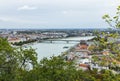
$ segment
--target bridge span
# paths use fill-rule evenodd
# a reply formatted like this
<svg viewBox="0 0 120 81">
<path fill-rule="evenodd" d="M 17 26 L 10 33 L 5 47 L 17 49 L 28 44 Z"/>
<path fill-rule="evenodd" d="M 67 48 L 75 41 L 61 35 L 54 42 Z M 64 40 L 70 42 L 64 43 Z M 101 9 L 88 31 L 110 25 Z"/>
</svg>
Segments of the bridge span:
<svg viewBox="0 0 120 81">
<path fill-rule="evenodd" d="M 56 39 L 49 39 L 47 40 L 39 40 L 39 42 L 44 42 L 49 41 L 47 42 L 53 43 L 55 41 L 65 41 L 66 43 L 73 42 L 80 42 L 84 40 L 68 40 Z M 84 41 L 86 41 L 85 39 Z"/>
</svg>

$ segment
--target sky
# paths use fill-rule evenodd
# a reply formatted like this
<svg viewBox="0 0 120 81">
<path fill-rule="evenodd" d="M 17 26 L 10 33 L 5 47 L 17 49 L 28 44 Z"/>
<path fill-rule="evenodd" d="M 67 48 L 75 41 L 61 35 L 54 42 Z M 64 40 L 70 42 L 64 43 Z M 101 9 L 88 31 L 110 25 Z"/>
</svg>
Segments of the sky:
<svg viewBox="0 0 120 81">
<path fill-rule="evenodd" d="M 114 15 L 116 11 L 117 6 L 120 5 L 120 0 L 0 0 L 0 28 L 29 28 L 44 29 L 48 29 L 53 28 L 57 29 L 68 28 L 105 28 L 110 27 L 104 21 L 102 18 L 103 15 L 106 14 Z"/>
</svg>

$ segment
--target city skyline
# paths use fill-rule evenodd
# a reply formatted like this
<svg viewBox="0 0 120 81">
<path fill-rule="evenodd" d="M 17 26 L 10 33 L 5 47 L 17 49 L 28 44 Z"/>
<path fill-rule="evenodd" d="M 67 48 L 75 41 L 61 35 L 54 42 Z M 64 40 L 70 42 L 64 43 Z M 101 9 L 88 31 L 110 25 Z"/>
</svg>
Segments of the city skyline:
<svg viewBox="0 0 120 81">
<path fill-rule="evenodd" d="M 114 15 L 116 8 L 120 2 L 119 0 L 80 0 L 0 0 L 0 22 L 0 29 L 5 28 L 30 28 L 35 29 L 33 28 L 40 29 L 48 29 L 55 28 L 53 29 L 71 28 L 105 28 L 109 27 L 104 21 L 102 18 L 103 15 L 107 13 L 111 15 Z"/>
</svg>

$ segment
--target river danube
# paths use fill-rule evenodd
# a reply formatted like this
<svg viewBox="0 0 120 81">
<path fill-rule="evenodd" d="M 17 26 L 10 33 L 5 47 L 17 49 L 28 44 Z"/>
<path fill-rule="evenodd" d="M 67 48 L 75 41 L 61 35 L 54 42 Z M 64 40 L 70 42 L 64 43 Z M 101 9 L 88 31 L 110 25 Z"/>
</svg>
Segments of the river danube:
<svg viewBox="0 0 120 81">
<path fill-rule="evenodd" d="M 49 57 L 54 55 L 55 56 L 59 55 L 63 52 L 67 51 L 69 49 L 73 46 L 77 44 L 78 43 L 80 42 L 74 42 L 72 41 L 68 43 L 65 41 L 55 41 L 51 43 L 49 42 L 51 41 L 47 41 L 45 42 L 39 43 L 35 43 L 31 45 L 28 46 L 30 46 L 35 49 L 36 49 L 36 51 L 38 55 L 38 61 L 45 57 Z M 94 38 L 92 37 L 94 36 L 90 36 L 88 37 L 74 37 L 62 39 L 59 40 L 86 40 Z"/>
</svg>

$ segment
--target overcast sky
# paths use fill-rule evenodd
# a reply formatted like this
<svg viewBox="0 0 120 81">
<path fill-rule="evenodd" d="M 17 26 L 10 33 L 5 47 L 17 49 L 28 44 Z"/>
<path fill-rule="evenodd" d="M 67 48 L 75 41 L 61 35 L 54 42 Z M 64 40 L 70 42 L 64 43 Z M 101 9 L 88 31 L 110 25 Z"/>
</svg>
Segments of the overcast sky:
<svg viewBox="0 0 120 81">
<path fill-rule="evenodd" d="M 104 28 L 109 26 L 104 22 L 104 21 L 102 18 L 103 15 L 107 13 L 112 15 L 115 13 L 116 9 L 116 7 L 120 4 L 120 0 L 0 0 L 0 28 Z"/>
</svg>

